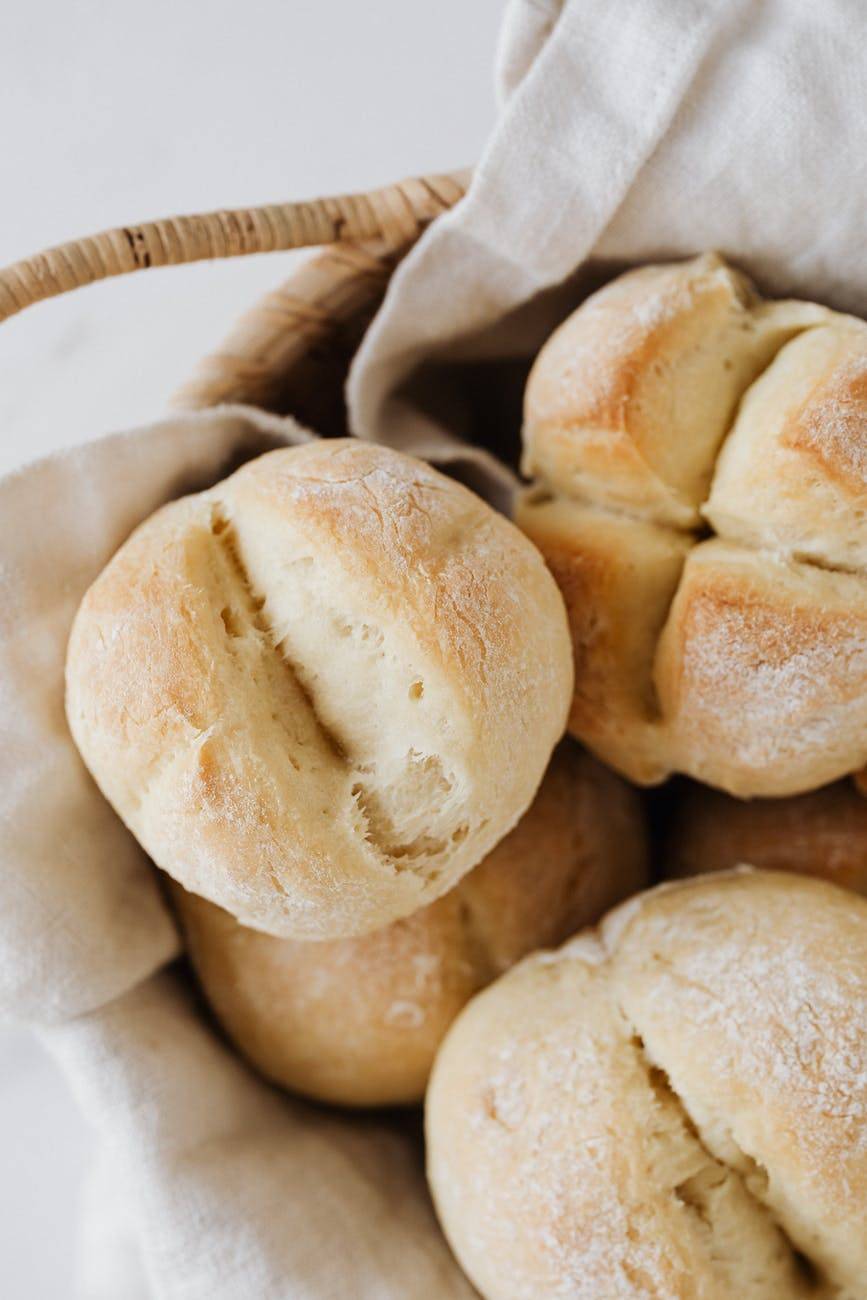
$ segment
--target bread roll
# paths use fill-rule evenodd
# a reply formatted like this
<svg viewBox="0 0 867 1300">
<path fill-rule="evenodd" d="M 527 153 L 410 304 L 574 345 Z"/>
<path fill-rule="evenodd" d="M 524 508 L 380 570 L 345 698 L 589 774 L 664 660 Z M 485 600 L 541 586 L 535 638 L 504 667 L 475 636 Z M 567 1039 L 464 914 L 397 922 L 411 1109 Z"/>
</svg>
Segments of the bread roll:
<svg viewBox="0 0 867 1300">
<path fill-rule="evenodd" d="M 556 943 L 647 883 L 647 854 L 642 813 L 638 794 L 567 740 L 556 752 L 533 804 L 514 830 L 448 894 L 426 908 L 379 931 L 357 938 L 315 943 L 278 939 L 246 928 L 220 908 L 177 887 L 172 891 L 192 961 L 207 998 L 226 1030 L 244 1054 L 272 1081 L 320 1100 L 354 1106 L 417 1102 L 421 1099 L 436 1050 L 448 1026 L 471 995 L 533 949 Z"/>
<path fill-rule="evenodd" d="M 524 469 L 539 480 L 519 501 L 517 521 L 544 552 L 566 598 L 575 645 L 576 683 L 570 730 L 629 778 L 646 785 L 679 771 L 740 796 L 780 796 L 805 792 L 863 768 L 867 759 L 867 324 L 808 303 L 762 303 L 746 280 L 710 254 L 687 263 L 632 271 L 589 299 L 548 341 L 534 364 L 525 395 Z M 705 522 L 717 537 L 702 537 Z"/>
<path fill-rule="evenodd" d="M 465 488 L 412 458 L 355 440 L 334 440 L 271 453 L 248 464 L 216 488 L 165 506 L 132 535 L 87 593 L 73 626 L 67 662 L 67 716 L 78 748 L 104 794 L 160 868 L 248 924 L 273 934 L 314 940 L 364 933 L 411 913 L 443 894 L 513 826 L 532 799 L 564 724 L 571 688 L 571 656 L 562 600 L 538 553 L 512 525 Z"/>
<path fill-rule="evenodd" d="M 665 876 L 680 877 L 726 870 L 746 862 L 758 867 L 820 877 L 867 896 L 867 802 L 847 779 L 809 794 L 776 800 L 742 801 L 697 784 L 677 791 L 661 857 Z"/>
<path fill-rule="evenodd" d="M 862 1300 L 867 1294 L 867 902 L 828 883 L 776 873 L 740 872 L 661 887 L 623 905 L 595 932 L 586 932 L 554 953 L 532 956 L 471 1002 L 449 1032 L 435 1064 L 427 1100 L 428 1168 L 438 1214 L 458 1258 L 486 1300 L 597 1300 L 602 1297 L 780 1300 L 821 1296 Z"/>
</svg>

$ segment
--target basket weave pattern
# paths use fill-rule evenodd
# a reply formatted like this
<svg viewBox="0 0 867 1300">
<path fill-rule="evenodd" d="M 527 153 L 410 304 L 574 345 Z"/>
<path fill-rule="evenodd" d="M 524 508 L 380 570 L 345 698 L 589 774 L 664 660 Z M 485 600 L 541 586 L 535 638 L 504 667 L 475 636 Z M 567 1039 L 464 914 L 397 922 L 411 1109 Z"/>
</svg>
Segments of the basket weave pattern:
<svg viewBox="0 0 867 1300">
<path fill-rule="evenodd" d="M 325 433 L 345 432 L 345 415 L 340 394 L 348 365 L 365 329 L 381 301 L 391 273 L 428 224 L 464 196 L 468 173 L 411 178 L 370 192 L 307 201 L 179 217 L 119 228 L 60 245 L 0 270 L 0 322 L 38 302 L 107 278 L 158 267 L 316 246 L 329 246 L 239 320 L 220 350 L 201 362 L 196 373 L 176 396 L 173 405 L 199 409 L 227 402 L 242 402 L 280 413 L 291 413 Z"/>
</svg>

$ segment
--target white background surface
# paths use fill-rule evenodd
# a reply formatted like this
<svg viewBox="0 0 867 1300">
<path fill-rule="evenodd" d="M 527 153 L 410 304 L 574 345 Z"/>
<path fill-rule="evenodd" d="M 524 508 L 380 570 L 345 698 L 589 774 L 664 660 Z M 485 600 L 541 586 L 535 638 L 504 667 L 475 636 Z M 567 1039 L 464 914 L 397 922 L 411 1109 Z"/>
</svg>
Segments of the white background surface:
<svg viewBox="0 0 867 1300">
<path fill-rule="evenodd" d="M 474 161 L 494 120 L 491 66 L 503 0 L 281 0 L 154 0 L 144 7 L 118 0 L 30 0 L 24 5 L 0 4 L 0 43 L 5 55 L 0 90 L 4 187 L 0 224 L 0 264 L 95 229 L 186 211 L 299 198 L 372 186 L 418 172 L 448 170 Z M 171 392 L 249 303 L 288 274 L 289 256 L 274 256 L 155 272 L 90 288 L 57 302 L 39 305 L 0 329 L 0 473 L 47 452 L 158 416 Z M 5 1300 L 58 1300 L 70 1296 L 78 1199 L 89 1154 L 88 1135 L 55 1068 L 23 1030 L 0 1026 L 0 1292 Z"/>
</svg>

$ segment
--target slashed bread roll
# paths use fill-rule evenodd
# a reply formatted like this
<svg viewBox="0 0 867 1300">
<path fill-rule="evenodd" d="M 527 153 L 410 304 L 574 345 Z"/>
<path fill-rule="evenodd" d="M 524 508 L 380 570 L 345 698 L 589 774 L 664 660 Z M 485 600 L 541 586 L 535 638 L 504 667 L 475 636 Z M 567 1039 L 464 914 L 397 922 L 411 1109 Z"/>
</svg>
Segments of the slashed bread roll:
<svg viewBox="0 0 867 1300">
<path fill-rule="evenodd" d="M 453 1025 L 436 1060 L 427 1099 L 428 1169 L 439 1216 L 459 1261 L 487 1300 L 727 1300 L 740 1295 L 755 1300 L 862 1300 L 867 1294 L 867 901 L 823 882 L 776 873 L 739 872 L 661 887 L 623 905 L 595 932 L 586 932 L 556 952 L 530 957 L 472 1002 Z"/>
<path fill-rule="evenodd" d="M 781 799 L 743 801 L 694 783 L 678 791 L 664 839 L 662 862 L 664 875 L 674 878 L 727 870 L 747 861 L 757 867 L 817 876 L 867 896 L 867 802 L 850 781 L 843 780 L 808 794 Z"/>
<path fill-rule="evenodd" d="M 530 803 L 565 722 L 573 675 L 562 599 L 538 552 L 513 526 L 467 489 L 411 457 L 354 440 L 333 440 L 270 453 L 248 464 L 213 489 L 169 504 L 137 529 L 86 594 L 71 633 L 67 666 L 67 717 L 77 745 L 102 791 L 156 863 L 187 887 L 230 911 L 246 924 L 279 935 L 313 940 L 363 933 L 411 913 L 444 893 L 509 831 Z"/>
<path fill-rule="evenodd" d="M 630 272 L 589 299 L 555 333 L 536 359 L 525 393 L 524 470 L 538 481 L 519 501 L 517 521 L 543 551 L 566 598 L 575 648 L 576 683 L 570 730 L 635 782 L 651 785 L 678 771 L 742 796 L 796 794 L 862 769 L 867 761 L 867 324 L 803 302 L 763 302 L 744 278 L 711 254 L 690 262 Z"/>
<path fill-rule="evenodd" d="M 447 895 L 409 917 L 362 937 L 314 943 L 281 939 L 249 929 L 217 906 L 176 886 L 172 892 L 194 968 L 208 1000 L 230 1037 L 266 1077 L 281 1085 L 323 1101 L 355 1106 L 418 1102 L 422 1097 L 436 1049 L 453 1019 L 473 994 L 532 950 L 557 943 L 647 883 L 647 850 L 642 810 L 637 793 L 568 740 L 557 749 L 533 804 L 512 832 Z"/>
</svg>

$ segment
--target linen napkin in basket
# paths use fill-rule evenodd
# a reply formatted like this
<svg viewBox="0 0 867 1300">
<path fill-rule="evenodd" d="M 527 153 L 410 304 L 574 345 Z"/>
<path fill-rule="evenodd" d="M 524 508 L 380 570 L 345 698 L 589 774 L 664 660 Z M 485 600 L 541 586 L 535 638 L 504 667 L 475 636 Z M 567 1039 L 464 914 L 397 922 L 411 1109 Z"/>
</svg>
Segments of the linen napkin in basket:
<svg viewBox="0 0 867 1300">
<path fill-rule="evenodd" d="M 587 287 L 567 280 L 588 257 L 619 269 L 625 264 L 669 259 L 714 249 L 727 255 L 772 294 L 804 296 L 856 314 L 867 314 L 867 222 L 867 7 L 859 0 L 520 0 L 510 0 L 501 35 L 496 73 L 502 113 L 464 201 L 432 226 L 394 276 L 385 302 L 355 359 L 348 391 L 355 432 L 399 445 L 435 443 L 445 424 L 471 435 L 474 415 L 457 362 L 504 357 L 530 358 Z"/>
<path fill-rule="evenodd" d="M 451 1299 L 471 1296 L 438 1235 L 425 1194 L 416 1137 L 382 1121 L 346 1121 L 276 1095 L 255 1079 L 214 1036 L 185 983 L 166 966 L 177 953 L 177 938 L 145 858 L 101 800 L 74 752 L 62 716 L 62 668 L 66 635 L 80 595 L 130 529 L 165 499 L 222 476 L 233 461 L 299 434 L 293 425 L 237 410 L 173 420 L 47 461 L 0 482 L 0 683 L 4 737 L 0 758 L 0 1008 L 40 1026 L 102 1138 L 101 1178 L 110 1177 L 115 1221 L 91 1219 L 84 1297 L 117 1300 L 149 1294 L 186 1300 Z M 864 10 L 856 0 L 565 0 L 512 0 L 505 22 L 498 64 L 504 111 L 465 202 L 431 229 L 399 270 L 352 371 L 350 397 L 356 432 L 431 453 L 442 446 L 443 410 L 460 429 L 464 396 L 457 360 L 528 356 L 578 290 L 550 293 L 587 257 L 626 263 L 720 247 L 773 290 L 803 293 L 858 312 L 867 304 L 867 265 L 862 258 L 865 73 Z"/>
</svg>

